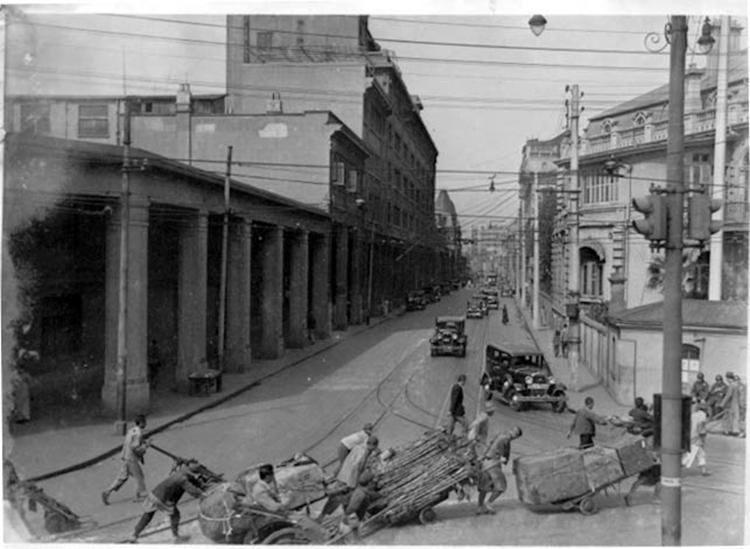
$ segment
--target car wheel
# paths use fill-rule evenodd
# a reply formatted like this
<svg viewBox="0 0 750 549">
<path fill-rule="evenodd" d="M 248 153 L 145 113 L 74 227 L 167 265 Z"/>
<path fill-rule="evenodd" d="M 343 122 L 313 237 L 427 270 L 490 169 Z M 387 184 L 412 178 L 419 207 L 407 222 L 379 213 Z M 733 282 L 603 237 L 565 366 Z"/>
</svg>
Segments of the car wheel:
<svg viewBox="0 0 750 549">
<path fill-rule="evenodd" d="M 552 407 L 553 411 L 557 413 L 561 413 L 565 411 L 567 406 L 565 400 L 560 400 L 552 403 Z M 560 391 L 555 391 L 552 396 L 557 397 L 564 397 L 564 392 Z"/>
<path fill-rule="evenodd" d="M 508 395 L 508 400 L 510 408 L 514 411 L 518 412 L 523 409 L 523 402 L 519 400 L 519 394 L 515 391 L 511 391 Z"/>
</svg>

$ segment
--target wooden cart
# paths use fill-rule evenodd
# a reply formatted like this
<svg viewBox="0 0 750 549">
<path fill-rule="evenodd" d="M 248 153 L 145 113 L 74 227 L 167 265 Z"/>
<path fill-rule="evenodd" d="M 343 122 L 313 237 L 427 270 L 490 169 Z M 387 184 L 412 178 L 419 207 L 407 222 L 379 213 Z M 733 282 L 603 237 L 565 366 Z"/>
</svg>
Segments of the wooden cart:
<svg viewBox="0 0 750 549">
<path fill-rule="evenodd" d="M 578 509 L 583 515 L 592 515 L 598 511 L 595 495 L 615 485 L 652 467 L 656 463 L 644 438 L 626 434 L 615 444 L 608 446 L 597 446 L 583 450 L 571 448 L 563 448 L 543 454 L 518 458 L 514 461 L 513 470 L 516 480 L 519 499 L 524 503 L 531 506 L 555 504 L 564 510 Z"/>
</svg>

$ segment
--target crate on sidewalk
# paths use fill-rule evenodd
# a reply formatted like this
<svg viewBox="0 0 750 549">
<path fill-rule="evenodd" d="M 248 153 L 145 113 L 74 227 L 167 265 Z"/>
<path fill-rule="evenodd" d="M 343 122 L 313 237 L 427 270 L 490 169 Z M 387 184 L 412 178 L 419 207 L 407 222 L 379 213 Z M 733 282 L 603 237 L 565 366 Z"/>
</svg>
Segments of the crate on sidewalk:
<svg viewBox="0 0 750 549">
<path fill-rule="evenodd" d="M 518 494 L 521 501 L 530 504 L 541 504 L 550 503 L 589 491 L 589 486 L 586 475 L 583 456 L 580 450 L 573 448 L 563 448 L 542 455 L 526 456 L 514 460 L 513 471 L 516 478 Z"/>
</svg>

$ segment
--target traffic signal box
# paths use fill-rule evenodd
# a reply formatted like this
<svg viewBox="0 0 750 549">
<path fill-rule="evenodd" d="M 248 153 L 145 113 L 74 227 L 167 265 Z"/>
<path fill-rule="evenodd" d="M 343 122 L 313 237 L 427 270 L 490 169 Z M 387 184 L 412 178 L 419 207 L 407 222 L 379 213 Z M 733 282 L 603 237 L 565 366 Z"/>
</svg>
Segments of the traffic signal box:
<svg viewBox="0 0 750 549">
<path fill-rule="evenodd" d="M 705 193 L 699 192 L 691 195 L 688 199 L 688 215 L 687 238 L 701 242 L 705 241 L 710 239 L 711 235 L 722 229 L 722 221 L 711 219 L 713 213 L 719 210 L 722 206 L 722 201 L 717 199 L 712 199 Z"/>
<path fill-rule="evenodd" d="M 655 245 L 666 240 L 668 235 L 667 228 L 667 206 L 665 196 L 653 188 L 648 196 L 633 198 L 632 201 L 633 208 L 640 213 L 644 214 L 645 218 L 632 221 L 632 225 L 637 232 L 643 235 Z"/>
<path fill-rule="evenodd" d="M 682 420 L 681 439 L 681 448 L 682 452 L 690 452 L 690 446 L 691 414 L 692 397 L 683 394 L 681 401 L 681 416 Z M 661 449 L 661 419 L 662 415 L 661 396 L 660 392 L 653 395 L 653 408 L 654 424 L 653 445 L 654 449 Z"/>
</svg>

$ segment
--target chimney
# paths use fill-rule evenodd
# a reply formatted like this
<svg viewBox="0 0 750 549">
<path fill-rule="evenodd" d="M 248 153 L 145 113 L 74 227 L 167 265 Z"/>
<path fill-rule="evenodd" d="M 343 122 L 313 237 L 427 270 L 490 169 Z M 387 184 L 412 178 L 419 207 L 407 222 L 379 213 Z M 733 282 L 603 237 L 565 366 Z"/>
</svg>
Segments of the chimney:
<svg viewBox="0 0 750 549">
<path fill-rule="evenodd" d="M 283 104 L 281 98 L 280 92 L 273 92 L 271 99 L 267 101 L 266 108 L 267 114 L 283 114 Z"/>
<path fill-rule="evenodd" d="M 176 109 L 177 113 L 189 113 L 191 109 L 191 96 L 190 85 L 187 83 L 182 83 L 179 87 L 176 97 Z"/>
<path fill-rule="evenodd" d="M 701 81 L 703 74 L 703 72 L 697 68 L 695 64 L 691 64 L 688 69 L 685 78 L 684 90 L 685 98 L 684 110 L 686 114 L 698 112 L 702 110 L 701 90 Z"/>
<path fill-rule="evenodd" d="M 608 311 L 611 314 L 625 310 L 627 307 L 625 301 L 625 283 L 627 279 L 622 273 L 622 266 L 616 266 L 613 273 L 608 279 L 611 285 L 610 292 L 610 301 Z"/>
</svg>

